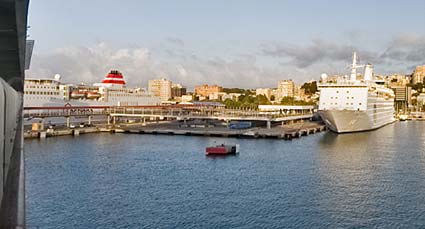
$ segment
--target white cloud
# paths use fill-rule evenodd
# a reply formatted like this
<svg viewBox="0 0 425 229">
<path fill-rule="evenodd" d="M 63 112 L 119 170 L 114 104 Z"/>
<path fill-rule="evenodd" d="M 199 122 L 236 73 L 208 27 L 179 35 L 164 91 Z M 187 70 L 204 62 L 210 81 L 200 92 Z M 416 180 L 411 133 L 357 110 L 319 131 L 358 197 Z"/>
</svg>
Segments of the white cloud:
<svg viewBox="0 0 425 229">
<path fill-rule="evenodd" d="M 348 66 L 350 59 L 351 51 L 357 51 L 363 63 L 368 62 L 375 64 L 376 69 L 382 74 L 388 74 L 396 72 L 409 74 L 413 71 L 412 66 L 425 64 L 425 37 L 412 34 L 402 34 L 392 39 L 390 42 L 383 42 L 382 45 L 384 52 L 366 50 L 360 46 L 347 45 L 318 39 L 313 39 L 311 44 L 303 46 L 281 43 L 264 44 L 261 48 L 260 55 L 281 60 L 286 65 L 294 65 L 301 69 L 307 70 L 311 72 L 313 70 L 326 69 L 328 65 L 333 65 L 337 68 L 341 68 L 343 65 Z"/>
<path fill-rule="evenodd" d="M 127 82 L 131 85 L 135 85 L 146 86 L 149 79 L 161 77 L 165 77 L 192 88 L 196 85 L 206 83 L 223 85 L 229 87 L 249 87 L 251 88 L 269 86 L 275 86 L 277 79 L 285 78 L 288 74 L 284 73 L 283 69 L 279 66 L 272 68 L 258 66 L 255 56 L 241 55 L 229 60 L 219 57 L 201 57 L 196 54 L 196 59 L 192 51 L 173 50 L 177 54 L 172 58 L 161 58 L 161 51 L 156 51 L 154 56 L 149 48 L 114 48 L 106 43 L 102 42 L 91 47 L 69 47 L 58 49 L 47 55 L 34 55 L 33 62 L 31 68 L 27 74 L 30 77 L 50 77 L 57 73 L 61 74 L 64 81 L 68 82 L 77 83 L 81 82 L 92 83 L 101 81 L 106 74 L 112 69 L 118 69 L 123 73 Z"/>
<path fill-rule="evenodd" d="M 117 69 L 122 71 L 129 85 L 146 86 L 148 80 L 153 78 L 164 77 L 192 88 L 196 85 L 207 83 L 212 84 L 218 84 L 228 87 L 254 88 L 259 87 L 275 87 L 278 80 L 290 78 L 300 83 L 309 80 L 319 78 L 320 73 L 325 72 L 332 74 L 347 74 L 348 70 L 346 68 L 350 62 L 351 51 L 355 49 L 359 52 L 362 62 L 370 62 L 374 64 L 377 73 L 385 74 L 394 72 L 403 73 L 411 73 L 413 65 L 425 64 L 425 38 L 412 35 L 404 35 L 395 38 L 387 44 L 381 53 L 357 48 L 349 45 L 343 45 L 317 39 L 305 46 L 278 43 L 262 45 L 258 54 L 237 54 L 231 57 L 209 56 L 204 56 L 196 51 L 181 47 L 170 50 L 168 46 L 161 49 L 151 49 L 144 47 L 135 47 L 115 48 L 104 42 L 88 47 L 81 46 L 60 48 L 47 55 L 34 55 L 31 68 L 26 74 L 30 77 L 52 77 L 57 73 L 62 75 L 64 81 L 75 83 L 84 82 L 89 83 L 100 82 L 111 69 Z"/>
</svg>

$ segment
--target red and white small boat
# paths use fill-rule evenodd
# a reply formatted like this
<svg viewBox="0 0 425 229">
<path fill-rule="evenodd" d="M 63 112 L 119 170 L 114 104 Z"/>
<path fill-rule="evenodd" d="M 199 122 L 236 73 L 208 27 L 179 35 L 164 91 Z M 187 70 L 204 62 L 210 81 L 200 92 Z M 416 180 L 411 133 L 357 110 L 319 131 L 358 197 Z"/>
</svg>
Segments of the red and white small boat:
<svg viewBox="0 0 425 229">
<path fill-rule="evenodd" d="M 206 148 L 206 155 L 222 155 L 235 154 L 239 153 L 239 144 L 234 145 L 230 145 L 220 144 L 221 145 L 211 146 Z"/>
</svg>

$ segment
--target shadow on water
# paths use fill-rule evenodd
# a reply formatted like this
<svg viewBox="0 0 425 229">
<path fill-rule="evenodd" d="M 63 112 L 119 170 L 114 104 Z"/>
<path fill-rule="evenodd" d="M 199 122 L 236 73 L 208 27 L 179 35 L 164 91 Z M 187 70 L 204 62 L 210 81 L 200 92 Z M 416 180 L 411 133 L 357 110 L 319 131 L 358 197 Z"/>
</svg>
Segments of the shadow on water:
<svg viewBox="0 0 425 229">
<path fill-rule="evenodd" d="M 325 148 L 330 147 L 328 146 L 339 147 L 357 147 L 360 145 L 364 145 L 365 141 L 366 143 L 372 132 L 346 133 L 348 134 L 338 134 L 329 131 L 325 133 L 319 141 L 319 146 Z"/>
<path fill-rule="evenodd" d="M 400 226 L 402 221 L 406 222 L 404 218 L 397 215 L 402 208 L 406 210 L 412 207 L 403 203 L 416 199 L 418 191 L 424 184 L 420 174 L 424 167 L 423 163 L 417 155 L 418 135 L 409 138 L 413 131 L 417 131 L 419 124 L 411 124 L 411 128 L 399 123 L 395 123 L 373 131 L 345 134 L 326 133 L 318 140 L 315 171 L 318 180 L 317 185 L 317 190 L 321 197 L 317 199 L 317 204 L 321 206 L 323 211 L 331 214 L 337 222 L 343 222 L 340 226 L 356 225 L 361 226 L 373 225 L 377 222 L 393 223 L 392 226 Z M 408 177 L 408 171 L 412 172 Z M 411 139 L 413 143 L 408 143 Z M 408 197 L 407 193 L 411 193 Z"/>
<path fill-rule="evenodd" d="M 204 156 L 208 159 L 216 160 L 216 159 L 220 160 L 220 159 L 222 160 L 228 158 L 234 158 L 239 156 L 239 154 L 231 154 L 221 155 L 217 154 L 215 155 L 206 155 Z"/>
</svg>

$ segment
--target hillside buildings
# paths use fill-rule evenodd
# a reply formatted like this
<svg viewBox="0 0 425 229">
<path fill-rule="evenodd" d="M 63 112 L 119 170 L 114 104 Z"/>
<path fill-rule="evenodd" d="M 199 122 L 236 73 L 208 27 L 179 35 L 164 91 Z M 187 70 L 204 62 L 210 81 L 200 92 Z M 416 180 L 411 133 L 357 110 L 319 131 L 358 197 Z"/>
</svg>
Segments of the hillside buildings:
<svg viewBox="0 0 425 229">
<path fill-rule="evenodd" d="M 267 97 L 267 99 L 271 100 L 272 93 L 273 89 L 269 88 L 257 88 L 256 91 L 256 96 L 261 95 L 263 95 Z"/>
<path fill-rule="evenodd" d="M 424 82 L 425 72 L 425 65 L 421 66 L 417 66 L 414 71 L 412 75 L 412 82 L 413 84 L 422 83 Z"/>
<path fill-rule="evenodd" d="M 410 75 L 398 74 L 393 74 L 386 77 L 386 80 L 391 87 L 394 86 L 405 86 L 410 83 L 411 79 Z"/>
<path fill-rule="evenodd" d="M 205 85 L 195 86 L 195 94 L 202 97 L 209 97 L 209 95 L 220 92 L 224 89 L 220 86 L 214 85 L 203 84 Z"/>
</svg>

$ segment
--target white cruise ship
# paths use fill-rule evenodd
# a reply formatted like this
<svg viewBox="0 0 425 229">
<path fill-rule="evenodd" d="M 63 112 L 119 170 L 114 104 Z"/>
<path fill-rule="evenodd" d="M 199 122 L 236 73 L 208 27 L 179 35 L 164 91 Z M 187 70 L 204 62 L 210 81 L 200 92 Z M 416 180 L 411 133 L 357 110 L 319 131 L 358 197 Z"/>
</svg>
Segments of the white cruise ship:
<svg viewBox="0 0 425 229">
<path fill-rule="evenodd" d="M 24 84 L 24 108 L 53 107 L 74 106 L 131 106 L 154 105 L 159 105 L 160 101 L 159 97 L 149 95 L 144 89 L 138 88 L 129 88 L 125 86 L 125 82 L 122 74 L 116 70 L 112 70 L 105 78 L 102 82 L 90 86 L 86 85 L 79 85 L 75 86 L 70 84 L 62 84 L 60 81 L 60 75 L 55 75 L 54 79 L 25 79 Z"/>
<path fill-rule="evenodd" d="M 371 64 L 363 65 L 358 65 L 355 51 L 354 51 L 350 78 L 346 77 L 339 77 L 333 81 L 329 80 L 326 74 L 322 74 L 321 82 L 318 86 L 320 92 L 318 112 L 321 117 L 329 129 L 338 133 L 344 133 L 373 130 L 395 121 L 394 112 L 394 92 L 385 86 L 383 80 L 376 80 L 373 71 L 373 67 Z M 364 72 L 363 79 L 357 79 L 356 68 L 364 68 Z"/>
</svg>

